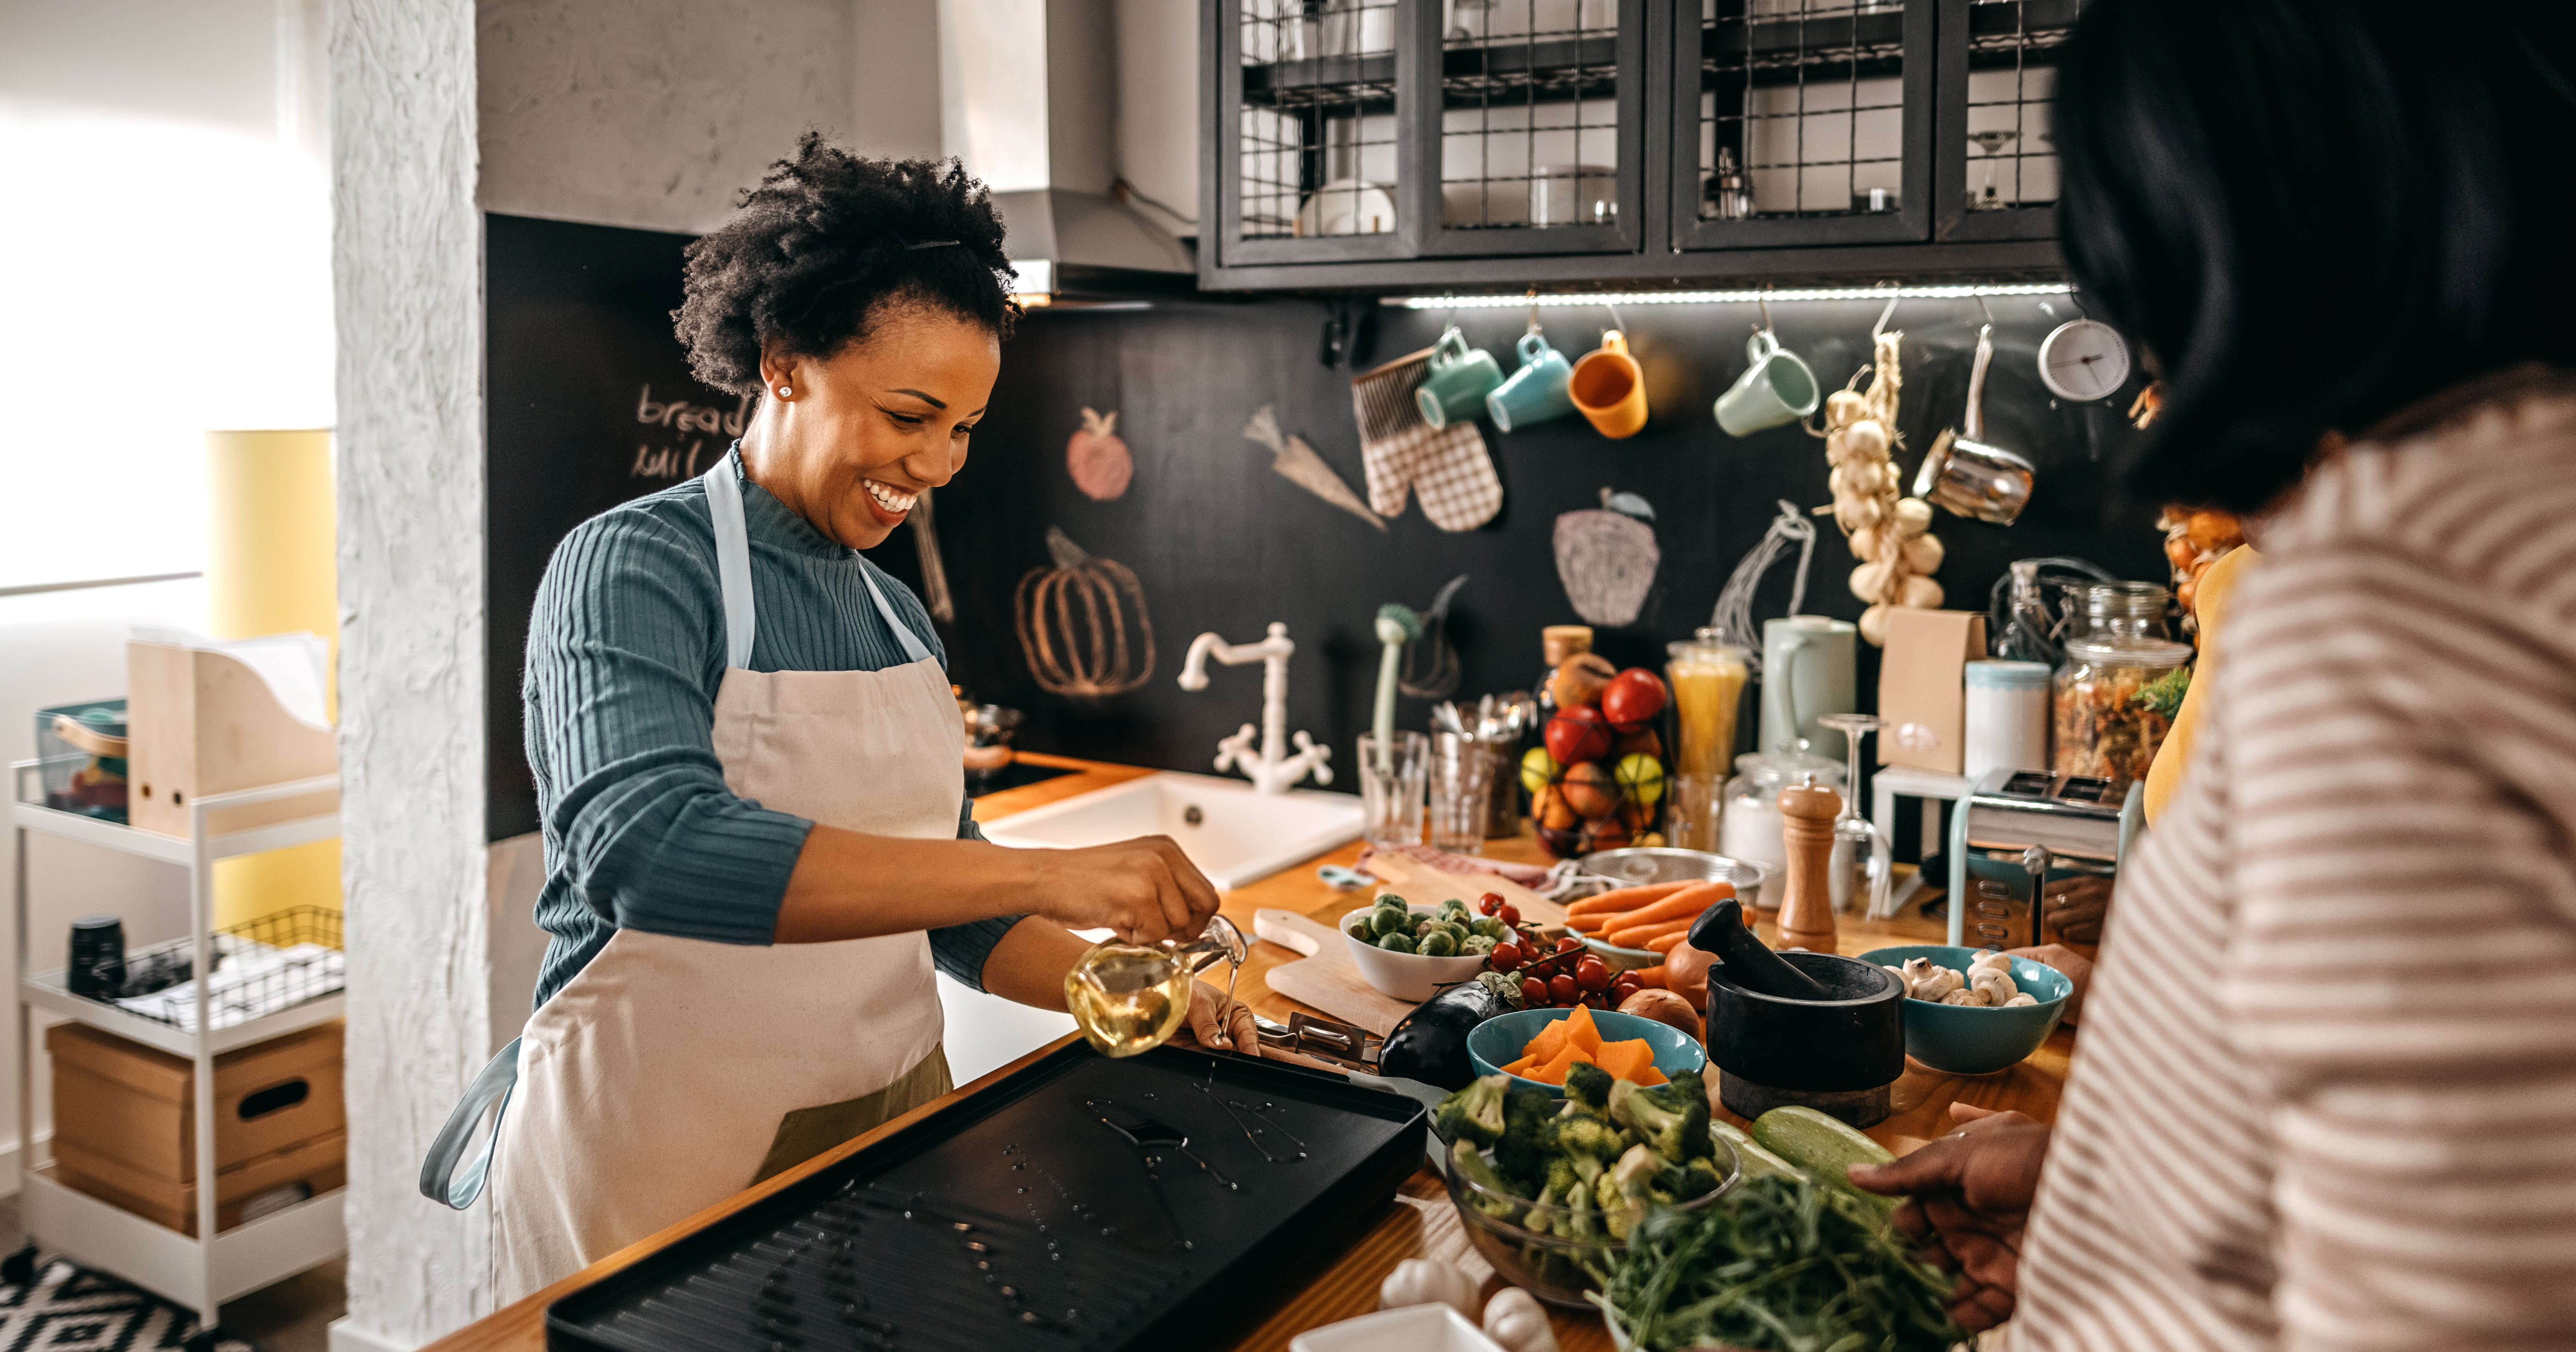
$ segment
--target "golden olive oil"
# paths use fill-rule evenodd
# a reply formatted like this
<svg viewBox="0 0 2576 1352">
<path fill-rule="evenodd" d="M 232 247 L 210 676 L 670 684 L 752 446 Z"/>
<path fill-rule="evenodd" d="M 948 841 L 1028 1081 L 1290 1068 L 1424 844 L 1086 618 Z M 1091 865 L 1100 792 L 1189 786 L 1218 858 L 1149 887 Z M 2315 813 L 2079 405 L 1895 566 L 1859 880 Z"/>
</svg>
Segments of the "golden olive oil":
<svg viewBox="0 0 2576 1352">
<path fill-rule="evenodd" d="M 1177 1032 L 1187 1015 L 1194 976 L 1164 948 L 1104 942 L 1091 948 L 1065 976 L 1065 990 L 1070 1010 L 1089 1043 L 1104 1055 L 1115 1058 L 1136 1055 L 1162 1044 Z"/>
</svg>

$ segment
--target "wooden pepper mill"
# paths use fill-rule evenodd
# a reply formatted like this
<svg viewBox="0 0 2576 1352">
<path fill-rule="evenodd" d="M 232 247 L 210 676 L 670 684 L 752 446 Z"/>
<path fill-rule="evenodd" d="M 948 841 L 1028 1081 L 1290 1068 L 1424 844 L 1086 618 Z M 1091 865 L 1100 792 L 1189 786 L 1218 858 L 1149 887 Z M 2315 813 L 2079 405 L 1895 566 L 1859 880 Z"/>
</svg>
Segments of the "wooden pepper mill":
<svg viewBox="0 0 2576 1352">
<path fill-rule="evenodd" d="M 1777 946 L 1831 954 L 1836 951 L 1837 931 L 1830 884 L 1831 857 L 1834 846 L 1834 824 L 1842 809 L 1842 798 L 1834 790 L 1817 786 L 1809 773 L 1796 785 L 1782 788 L 1777 801 L 1783 820 L 1786 867 L 1785 892 L 1777 924 Z"/>
</svg>

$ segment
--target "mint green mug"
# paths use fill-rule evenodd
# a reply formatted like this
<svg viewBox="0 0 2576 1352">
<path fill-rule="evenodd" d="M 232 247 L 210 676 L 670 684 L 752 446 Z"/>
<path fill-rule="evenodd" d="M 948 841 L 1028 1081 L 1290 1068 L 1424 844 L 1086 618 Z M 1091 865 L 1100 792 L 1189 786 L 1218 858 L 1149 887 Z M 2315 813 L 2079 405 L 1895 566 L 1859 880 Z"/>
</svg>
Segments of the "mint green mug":
<svg viewBox="0 0 2576 1352">
<path fill-rule="evenodd" d="M 1452 420 L 1473 417 L 1486 395 L 1504 383 L 1496 362 L 1489 353 L 1468 346 L 1460 330 L 1453 325 L 1443 331 L 1429 360 L 1427 374 L 1415 391 L 1416 404 L 1424 421 L 1433 428 L 1443 428 Z"/>
<path fill-rule="evenodd" d="M 1715 402 L 1715 418 L 1726 432 L 1737 437 L 1804 419 L 1818 408 L 1822 394 L 1812 370 L 1798 357 L 1784 348 L 1769 329 L 1756 332 L 1747 342 L 1748 369 Z"/>
<path fill-rule="evenodd" d="M 1521 365 L 1513 375 L 1485 396 L 1486 411 L 1498 430 L 1506 433 L 1575 411 L 1568 387 L 1572 369 L 1567 357 L 1552 348 L 1537 331 L 1525 333 L 1516 346 Z"/>
</svg>

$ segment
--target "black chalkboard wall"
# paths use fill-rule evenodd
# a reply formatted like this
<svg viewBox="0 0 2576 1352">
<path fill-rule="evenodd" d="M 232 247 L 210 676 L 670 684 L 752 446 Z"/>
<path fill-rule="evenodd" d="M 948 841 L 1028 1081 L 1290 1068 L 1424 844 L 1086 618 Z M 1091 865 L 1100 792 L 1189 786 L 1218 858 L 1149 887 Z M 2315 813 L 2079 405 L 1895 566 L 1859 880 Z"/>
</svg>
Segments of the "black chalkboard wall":
<svg viewBox="0 0 2576 1352">
<path fill-rule="evenodd" d="M 1214 668 L 1209 690 L 1185 694 L 1174 681 L 1191 638 L 1206 629 L 1246 643 L 1280 620 L 1300 646 L 1291 668 L 1289 724 L 1333 745 L 1342 764 L 1368 719 L 1378 654 L 1370 623 L 1382 601 L 1425 605 L 1451 576 L 1471 575 L 1452 609 L 1466 695 L 1528 687 L 1539 667 L 1539 627 L 1578 621 L 1556 575 L 1550 537 L 1557 513 L 1597 505 L 1601 487 L 1642 495 L 1656 508 L 1662 567 L 1639 622 L 1598 636 L 1597 646 L 1618 663 L 1661 665 L 1662 644 L 1707 623 L 1719 588 L 1786 499 L 1811 506 L 1829 500 L 1821 443 L 1792 426 L 1735 441 L 1716 429 L 1709 404 L 1743 368 L 1755 307 L 1739 304 L 1630 305 L 1620 317 L 1649 378 L 1650 424 L 1637 438 L 1612 443 L 1573 417 L 1505 436 L 1483 428 L 1507 497 L 1499 517 L 1471 533 L 1443 534 L 1412 508 L 1383 534 L 1272 472 L 1270 452 L 1240 434 L 1262 404 L 1365 492 L 1347 378 L 1316 361 L 1326 301 L 1287 298 L 1157 301 L 1151 310 L 1033 312 L 1004 349 L 1003 372 L 964 473 L 937 496 L 937 527 L 959 617 L 944 633 L 953 676 L 983 699 L 1026 710 L 1024 747 L 1203 772 L 1217 740 L 1259 716 L 1258 670 Z M 516 701 L 528 603 L 550 549 L 575 522 L 619 500 L 661 487 L 723 448 L 736 402 L 690 383 L 666 315 L 677 299 L 678 236 L 488 217 L 491 372 L 491 831 L 494 839 L 535 829 Z M 2073 553 L 2135 578 L 2162 578 L 2154 506 L 2117 501 L 2111 465 L 2134 435 L 2120 416 L 2135 388 L 2097 405 L 2062 405 L 2037 380 L 2036 344 L 2074 311 L 2065 297 L 1990 299 L 1998 346 L 1986 400 L 1988 440 L 2025 452 L 2039 468 L 2033 504 L 2011 529 L 1940 515 L 1949 605 L 1980 609 L 2009 559 Z M 1158 651 L 1154 680 L 1135 692 L 1084 706 L 1039 690 L 1012 629 L 1012 592 L 1025 572 L 1050 565 L 1043 537 L 1053 523 L 1092 553 L 1126 563 L 1142 580 Z M 1969 299 L 1904 301 L 1891 324 L 1906 332 L 1901 464 L 1910 472 L 1937 432 L 1959 419 L 1982 309 Z M 1833 386 L 1866 361 L 1876 302 L 1796 302 L 1771 307 L 1780 338 Z M 1136 472 L 1123 498 L 1094 503 L 1071 484 L 1064 449 L 1085 407 L 1116 411 Z M 1853 560 L 1828 523 L 1818 542 L 1806 609 L 1850 620 L 1862 607 L 1844 585 Z M 1431 344 L 1450 315 L 1388 308 L 1377 313 L 1376 360 Z M 1510 367 L 1526 310 L 1458 310 L 1465 336 Z M 1591 349 L 1612 316 L 1596 306 L 1540 311 L 1549 340 L 1572 355 Z M 680 399 L 709 412 L 688 430 L 638 420 L 646 384 L 655 404 Z M 871 555 L 897 577 L 918 584 L 909 528 Z M 1756 614 L 1785 612 L 1791 564 L 1771 574 Z M 1424 702 L 1403 700 L 1401 725 L 1426 726 Z M 1860 688 L 1875 690 L 1875 660 L 1864 644 Z"/>
</svg>

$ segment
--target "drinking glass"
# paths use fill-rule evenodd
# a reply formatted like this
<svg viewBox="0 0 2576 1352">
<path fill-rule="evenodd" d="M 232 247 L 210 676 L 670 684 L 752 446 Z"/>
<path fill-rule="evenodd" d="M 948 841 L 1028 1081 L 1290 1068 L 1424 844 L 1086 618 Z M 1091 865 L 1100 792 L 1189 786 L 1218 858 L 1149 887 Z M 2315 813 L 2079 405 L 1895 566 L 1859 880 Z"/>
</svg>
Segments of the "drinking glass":
<svg viewBox="0 0 2576 1352">
<path fill-rule="evenodd" d="M 1674 847 L 1719 854 L 1719 825 L 1723 802 L 1724 777 L 1719 774 L 1677 774 L 1670 782 L 1670 805 L 1667 811 L 1667 836 Z"/>
<path fill-rule="evenodd" d="M 1491 807 L 1491 781 L 1494 759 L 1492 746 L 1474 738 L 1445 732 L 1434 735 L 1428 767 L 1430 842 L 1437 849 L 1466 854 L 1481 854 L 1486 836 L 1486 819 Z"/>
<path fill-rule="evenodd" d="M 1358 766 L 1364 801 L 1364 838 L 1372 845 L 1419 844 L 1422 839 L 1427 762 L 1429 758 L 1429 738 L 1421 732 L 1395 732 L 1384 744 L 1373 734 L 1362 734 L 1358 741 Z"/>
</svg>

